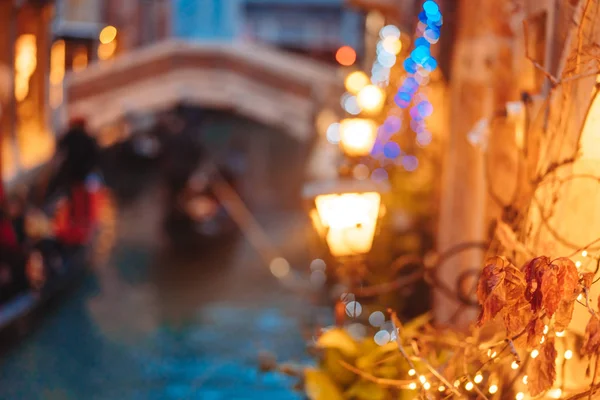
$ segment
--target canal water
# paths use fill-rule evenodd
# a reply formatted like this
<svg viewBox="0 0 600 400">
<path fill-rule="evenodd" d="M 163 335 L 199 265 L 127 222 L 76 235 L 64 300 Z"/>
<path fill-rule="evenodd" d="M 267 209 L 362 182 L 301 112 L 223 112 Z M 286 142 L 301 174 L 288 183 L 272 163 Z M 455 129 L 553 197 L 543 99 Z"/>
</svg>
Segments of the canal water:
<svg viewBox="0 0 600 400">
<path fill-rule="evenodd" d="M 294 381 L 275 373 L 259 373 L 259 355 L 264 352 L 272 354 L 280 361 L 308 362 L 304 347 L 314 323 L 325 323 L 328 311 L 317 307 L 309 299 L 283 288 L 250 244 L 243 237 L 233 243 L 213 248 L 182 252 L 164 247 L 161 227 L 160 187 L 152 182 L 134 199 L 113 208 L 113 230 L 106 245 L 106 256 L 75 289 L 63 296 L 57 304 L 49 309 L 24 338 L 11 344 L 9 350 L 0 356 L 0 399 L 36 400 L 41 399 L 82 400 L 151 399 L 199 399 L 206 400 L 303 399 L 300 394 L 291 390 Z M 258 220 L 281 253 L 292 265 L 309 268 L 303 228 L 308 222 L 301 212 L 273 210 L 258 216 Z"/>
</svg>

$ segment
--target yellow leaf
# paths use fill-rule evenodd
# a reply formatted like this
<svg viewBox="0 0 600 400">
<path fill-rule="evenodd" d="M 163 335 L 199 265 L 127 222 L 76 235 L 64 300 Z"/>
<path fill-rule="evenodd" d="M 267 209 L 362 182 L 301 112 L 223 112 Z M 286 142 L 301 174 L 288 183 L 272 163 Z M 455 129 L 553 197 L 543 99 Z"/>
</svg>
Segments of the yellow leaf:
<svg viewBox="0 0 600 400">
<path fill-rule="evenodd" d="M 311 368 L 307 368 L 305 371 L 305 390 L 306 394 L 310 400 L 343 400 L 342 392 L 329 376 L 329 375 L 319 370 Z"/>
<path fill-rule="evenodd" d="M 345 394 L 345 398 L 353 400 L 386 400 L 388 393 L 384 387 L 373 382 L 365 381 L 359 381 L 344 393 Z"/>
<path fill-rule="evenodd" d="M 317 340 L 316 345 L 318 348 L 327 349 L 339 349 L 345 357 L 354 359 L 358 354 L 358 344 L 353 339 L 345 330 L 334 328 L 323 333 Z"/>
<path fill-rule="evenodd" d="M 331 348 L 326 350 L 321 364 L 322 370 L 328 374 L 336 383 L 344 387 L 346 387 L 353 383 L 357 378 L 356 374 L 343 366 L 342 361 L 348 362 L 352 363 L 353 360 L 345 359 L 340 350 Z"/>
</svg>

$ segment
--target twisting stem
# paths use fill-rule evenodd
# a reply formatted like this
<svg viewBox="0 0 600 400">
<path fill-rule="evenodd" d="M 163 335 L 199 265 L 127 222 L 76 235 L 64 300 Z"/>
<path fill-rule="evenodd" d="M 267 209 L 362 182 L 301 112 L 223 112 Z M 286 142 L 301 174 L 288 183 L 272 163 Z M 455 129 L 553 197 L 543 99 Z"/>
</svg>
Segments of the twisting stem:
<svg viewBox="0 0 600 400">
<path fill-rule="evenodd" d="M 591 3 L 591 0 L 581 0 L 581 2 L 585 1 L 585 2 L 579 24 L 577 35 L 578 44 L 577 49 L 576 59 L 575 72 L 577 74 L 579 69 L 581 58 L 581 52 L 583 44 L 583 39 L 584 23 L 587 12 L 589 7 Z"/>
</svg>

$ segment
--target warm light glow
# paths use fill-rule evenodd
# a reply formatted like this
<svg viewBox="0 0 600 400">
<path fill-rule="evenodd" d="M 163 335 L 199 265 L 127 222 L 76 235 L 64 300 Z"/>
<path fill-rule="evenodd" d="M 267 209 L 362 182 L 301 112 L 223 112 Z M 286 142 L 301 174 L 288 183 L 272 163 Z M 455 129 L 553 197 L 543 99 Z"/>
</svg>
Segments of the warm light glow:
<svg viewBox="0 0 600 400">
<path fill-rule="evenodd" d="M 117 30 L 114 26 L 110 26 L 110 25 L 103 28 L 99 35 L 99 40 L 101 44 L 108 44 L 114 41 L 117 35 Z"/>
<path fill-rule="evenodd" d="M 516 394 L 515 399 L 518 400 L 523 400 L 525 396 L 524 393 L 520 392 Z"/>
<path fill-rule="evenodd" d="M 465 384 L 465 388 L 467 391 L 471 391 L 473 389 L 474 385 L 472 382 L 467 382 L 466 386 Z"/>
<path fill-rule="evenodd" d="M 546 335 L 549 331 L 549 327 L 546 325 L 545 325 L 543 330 L 543 334 Z"/>
<path fill-rule="evenodd" d="M 369 77 L 362 71 L 356 71 L 349 73 L 345 80 L 345 86 L 347 91 L 353 94 L 357 94 L 362 89 L 366 86 L 369 85 L 370 81 Z"/>
<path fill-rule="evenodd" d="M 382 46 L 385 51 L 391 54 L 395 55 L 399 54 L 402 48 L 402 42 L 397 38 L 390 36 L 388 36 L 382 40 Z"/>
<path fill-rule="evenodd" d="M 51 45 L 50 56 L 50 73 L 49 75 L 50 83 L 56 85 L 62 83 L 65 73 L 65 60 L 66 48 L 64 40 L 58 40 Z"/>
<path fill-rule="evenodd" d="M 541 340 L 540 338 L 540 344 L 543 344 L 545 341 L 545 336 L 542 336 Z"/>
<path fill-rule="evenodd" d="M 322 225 L 327 228 L 326 240 L 332 255 L 338 257 L 362 254 L 366 254 L 371 250 L 380 208 L 380 194 L 376 192 L 361 193 L 328 194 L 316 196 L 315 203 Z"/>
<path fill-rule="evenodd" d="M 524 375 L 522 379 L 523 384 L 528 384 L 528 375 Z"/>
<path fill-rule="evenodd" d="M 560 399 L 562 395 L 562 390 L 559 388 L 554 388 L 556 389 L 552 389 L 547 393 L 548 397 L 555 399 Z"/>
<path fill-rule="evenodd" d="M 497 393 L 498 389 L 498 386 L 494 384 L 489 387 L 489 392 L 490 394 L 494 394 Z"/>
<path fill-rule="evenodd" d="M 439 386 L 438 389 L 439 392 L 444 392 L 446 390 L 445 386 L 441 385 L 443 386 Z"/>
<path fill-rule="evenodd" d="M 479 374 L 474 377 L 474 382 L 477 383 L 481 383 L 483 380 L 483 376 L 480 374 Z"/>
<path fill-rule="evenodd" d="M 564 354 L 564 358 L 567 360 L 570 360 L 573 356 L 573 352 L 570 350 L 566 350 Z"/>
<path fill-rule="evenodd" d="M 423 387 L 425 390 L 429 390 L 431 388 L 431 384 L 429 382 L 425 382 L 423 385 Z"/>
<path fill-rule="evenodd" d="M 581 255 L 583 256 L 581 257 L 585 257 L 589 254 L 588 253 L 585 249 L 584 251 L 582 251 Z"/>
<path fill-rule="evenodd" d="M 15 59 L 14 64 L 15 70 L 14 85 L 15 97 L 18 102 L 23 101 L 27 96 L 29 92 L 29 82 L 37 66 L 37 54 L 36 37 L 32 34 L 23 34 L 16 39 L 15 46 Z"/>
<path fill-rule="evenodd" d="M 491 354 L 491 358 L 495 358 L 497 356 L 497 352 L 495 351 Z"/>
<path fill-rule="evenodd" d="M 419 375 L 419 380 L 421 383 L 425 383 L 426 381 L 426 380 L 425 376 L 421 375 L 420 377 Z"/>
<path fill-rule="evenodd" d="M 88 63 L 88 59 L 87 48 L 84 46 L 80 46 L 75 50 L 72 63 L 72 68 L 74 72 L 82 71 L 87 67 Z"/>
<path fill-rule="evenodd" d="M 116 50 L 117 44 L 117 42 L 118 41 L 114 40 L 109 43 L 105 44 L 100 44 L 98 47 L 98 58 L 101 60 L 107 60 L 111 58 L 114 54 Z"/>
<path fill-rule="evenodd" d="M 582 301 L 583 297 L 583 294 L 580 293 L 577 297 L 577 299 L 578 301 Z"/>
<path fill-rule="evenodd" d="M 416 373 L 417 372 L 413 369 L 411 369 L 408 371 L 408 375 L 410 376 L 414 376 Z"/>
<path fill-rule="evenodd" d="M 556 336 L 559 337 L 564 337 L 565 335 L 565 331 L 559 331 L 561 332 L 556 332 Z"/>
<path fill-rule="evenodd" d="M 357 99 L 359 107 L 363 110 L 370 113 L 376 113 L 380 111 L 384 105 L 385 99 L 385 92 L 380 88 L 374 85 L 368 85 L 363 88 L 360 91 L 357 95 Z"/>
<path fill-rule="evenodd" d="M 453 386 L 454 384 L 454 387 L 458 388 L 460 386 L 460 382 L 459 380 L 455 380 Z"/>
<path fill-rule="evenodd" d="M 413 383 L 410 383 L 408 387 L 410 388 L 408 389 L 415 390 L 417 388 L 417 384 L 415 382 L 411 382 Z"/>
<path fill-rule="evenodd" d="M 344 66 L 350 66 L 354 64 L 356 60 L 357 56 L 355 51 L 352 47 L 348 46 L 341 46 L 337 51 L 335 57 L 338 63 Z"/>
<path fill-rule="evenodd" d="M 513 361 L 511 365 L 511 367 L 514 371 L 515 370 L 519 368 L 519 364 L 515 361 Z"/>
<path fill-rule="evenodd" d="M 312 223 L 315 230 L 320 237 L 325 237 L 326 233 L 326 229 L 323 225 L 319 216 L 319 214 L 317 210 L 316 209 L 312 209 L 309 214 Z"/>
<path fill-rule="evenodd" d="M 345 119 L 341 122 L 340 131 L 340 145 L 343 151 L 349 156 L 354 157 L 367 156 L 371 151 L 375 142 L 377 134 L 377 126 L 375 122 L 369 119 L 355 118 Z"/>
<path fill-rule="evenodd" d="M 535 358 L 534 359 L 539 355 L 539 351 L 536 349 L 534 349 L 531 353 L 531 358 Z"/>
</svg>

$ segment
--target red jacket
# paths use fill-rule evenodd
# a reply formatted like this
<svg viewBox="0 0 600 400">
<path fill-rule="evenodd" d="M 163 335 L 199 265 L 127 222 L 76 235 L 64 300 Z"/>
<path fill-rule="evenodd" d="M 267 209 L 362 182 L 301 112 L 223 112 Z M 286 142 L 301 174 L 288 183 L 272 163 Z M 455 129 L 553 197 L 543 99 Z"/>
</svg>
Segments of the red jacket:
<svg viewBox="0 0 600 400">
<path fill-rule="evenodd" d="M 54 222 L 54 228 L 57 239 L 67 244 L 75 245 L 86 244 L 91 240 L 97 221 L 100 202 L 103 195 L 102 191 L 88 191 L 84 184 L 73 189 L 71 197 L 67 199 L 58 207 Z"/>
</svg>

